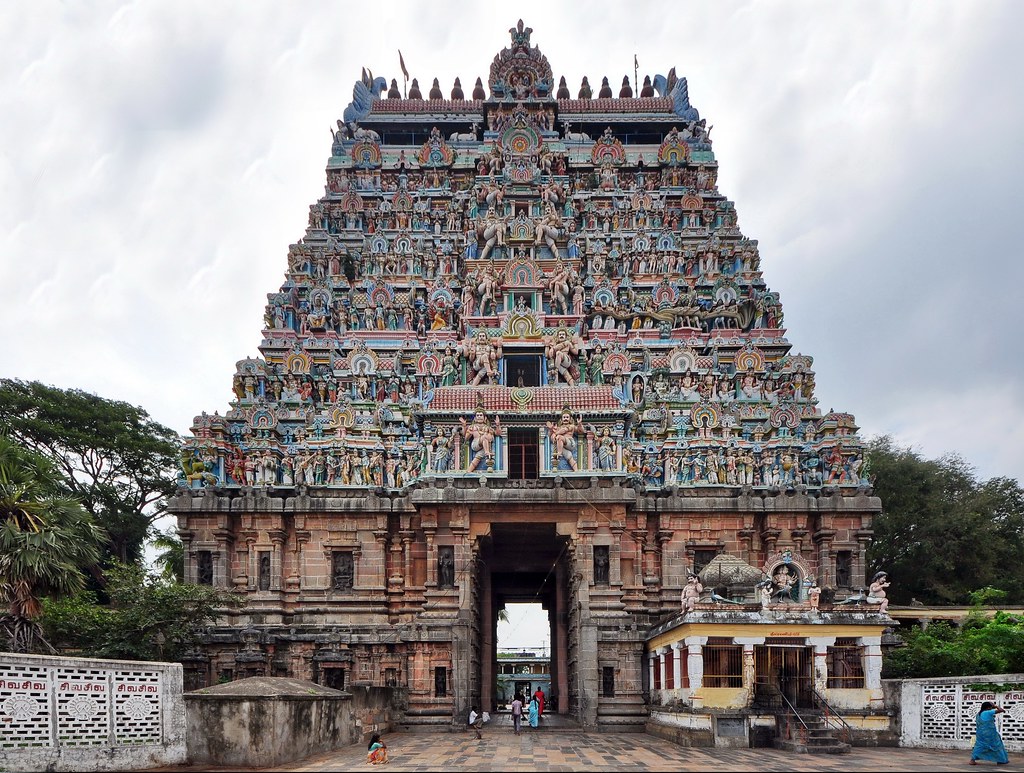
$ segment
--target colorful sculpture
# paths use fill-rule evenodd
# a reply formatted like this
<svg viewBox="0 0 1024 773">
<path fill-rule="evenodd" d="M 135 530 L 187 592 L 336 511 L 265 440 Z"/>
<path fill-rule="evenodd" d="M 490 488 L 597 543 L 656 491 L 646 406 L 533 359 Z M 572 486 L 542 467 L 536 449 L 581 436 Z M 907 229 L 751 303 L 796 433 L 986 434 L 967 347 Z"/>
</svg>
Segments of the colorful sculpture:
<svg viewBox="0 0 1024 773">
<path fill-rule="evenodd" d="M 464 475 L 484 468 L 505 475 L 505 460 L 486 431 L 474 421 L 463 436 L 475 447 L 467 463 L 455 458 L 466 405 L 458 390 L 488 389 L 487 414 L 515 417 L 516 428 L 550 434 L 551 454 L 527 474 L 631 475 L 640 487 L 867 487 L 862 444 L 851 415 L 818 411 L 811 358 L 792 353 L 783 333 L 781 302 L 763 281 L 758 245 L 738 231 L 734 206 L 717 192 L 717 167 L 706 124 L 689 102 L 686 79 L 670 74 L 644 78 L 643 100 L 623 96 L 621 120 L 610 120 L 606 101 L 593 101 L 587 77 L 575 101 L 543 55 L 531 42 L 532 29 L 520 23 L 510 30 L 511 45 L 496 56 L 488 74 L 489 99 L 479 78 L 471 101 L 442 102 L 436 78 L 429 103 L 406 100 L 404 110 L 423 111 L 418 150 L 381 145 L 399 118 L 379 100 L 388 80 L 363 71 L 335 134 L 324 196 L 312 205 L 307 233 L 288 250 L 286 282 L 268 297 L 261 357 L 238 362 L 230 411 L 214 423 L 197 416 L 194 440 L 187 443 L 181 479 L 185 486 L 409 487 L 423 470 L 436 475 Z M 659 138 L 633 142 L 630 122 L 662 127 Z M 551 405 L 571 404 L 570 432 L 551 418 Z M 386 99 L 399 100 L 395 85 Z"/>
</svg>

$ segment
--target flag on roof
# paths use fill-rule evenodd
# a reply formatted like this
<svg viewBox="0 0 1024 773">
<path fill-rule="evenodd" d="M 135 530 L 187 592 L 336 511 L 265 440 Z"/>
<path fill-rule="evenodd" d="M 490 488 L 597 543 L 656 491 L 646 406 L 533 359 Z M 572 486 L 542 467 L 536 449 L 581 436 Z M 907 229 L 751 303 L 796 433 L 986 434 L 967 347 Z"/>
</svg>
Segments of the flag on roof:
<svg viewBox="0 0 1024 773">
<path fill-rule="evenodd" d="M 401 51 L 399 49 L 400 66 L 405 80 L 409 80 L 409 74 L 406 67 Z"/>
</svg>

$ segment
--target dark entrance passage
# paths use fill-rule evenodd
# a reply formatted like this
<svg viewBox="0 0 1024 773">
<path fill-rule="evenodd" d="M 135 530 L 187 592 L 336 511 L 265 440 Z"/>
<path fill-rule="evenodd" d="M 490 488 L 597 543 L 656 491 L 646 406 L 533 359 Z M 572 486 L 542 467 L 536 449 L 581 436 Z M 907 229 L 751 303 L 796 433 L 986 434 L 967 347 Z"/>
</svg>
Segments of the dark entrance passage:
<svg viewBox="0 0 1024 773">
<path fill-rule="evenodd" d="M 801 639 L 792 643 L 774 642 L 764 646 L 755 646 L 755 684 L 759 699 L 779 704 L 777 708 L 785 708 L 785 702 L 780 699 L 784 697 L 794 708 L 804 708 L 813 706 L 813 653 Z"/>
<path fill-rule="evenodd" d="M 497 689 L 499 666 L 497 647 L 497 613 L 509 603 L 539 603 L 547 613 L 549 624 L 550 660 L 549 664 L 550 686 L 546 696 L 545 713 L 570 714 L 568 667 L 570 660 L 568 650 L 568 538 L 559 536 L 554 523 L 492 523 L 489 535 L 480 537 L 480 681 L 481 703 L 486 710 L 496 711 L 501 697 Z"/>
</svg>

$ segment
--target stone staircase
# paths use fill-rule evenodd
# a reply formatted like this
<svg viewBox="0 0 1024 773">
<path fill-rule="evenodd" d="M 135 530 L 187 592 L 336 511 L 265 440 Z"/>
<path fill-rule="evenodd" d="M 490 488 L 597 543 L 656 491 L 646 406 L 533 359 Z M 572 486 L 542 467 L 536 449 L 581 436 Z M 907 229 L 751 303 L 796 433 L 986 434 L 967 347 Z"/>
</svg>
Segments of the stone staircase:
<svg viewBox="0 0 1024 773">
<path fill-rule="evenodd" d="M 800 716 L 807 728 L 791 715 L 777 717 L 781 733 L 774 741 L 775 748 L 801 754 L 848 754 L 852 746 L 839 739 L 834 728 L 828 726 L 823 715 L 810 710 L 806 711 L 801 710 Z"/>
</svg>

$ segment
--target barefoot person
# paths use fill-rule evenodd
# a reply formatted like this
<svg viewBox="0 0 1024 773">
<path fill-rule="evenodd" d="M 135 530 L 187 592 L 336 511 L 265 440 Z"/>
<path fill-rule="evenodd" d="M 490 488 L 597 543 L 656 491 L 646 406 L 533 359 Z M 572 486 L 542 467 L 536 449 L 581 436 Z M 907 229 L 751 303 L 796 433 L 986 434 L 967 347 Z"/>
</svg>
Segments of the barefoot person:
<svg viewBox="0 0 1024 773">
<path fill-rule="evenodd" d="M 469 713 L 468 724 L 475 731 L 477 739 L 482 739 L 481 729 L 483 724 L 483 719 L 481 714 L 477 711 L 477 707 L 473 706 Z"/>
<path fill-rule="evenodd" d="M 376 733 L 372 735 L 369 745 L 368 743 L 367 763 L 372 764 L 382 764 L 388 762 L 388 754 L 386 745 L 381 740 L 380 734 Z"/>
<path fill-rule="evenodd" d="M 517 693 L 511 704 L 511 711 L 513 723 L 513 727 L 515 735 L 520 735 L 523 710 L 524 706 L 523 705 L 522 697 Z"/>
<path fill-rule="evenodd" d="M 979 759 L 999 764 L 1008 764 L 1009 760 L 1005 747 L 996 727 L 995 720 L 997 714 L 1005 711 L 990 701 L 984 701 L 981 706 L 976 718 L 976 727 L 975 742 L 973 747 L 969 764 L 976 765 Z"/>
</svg>

